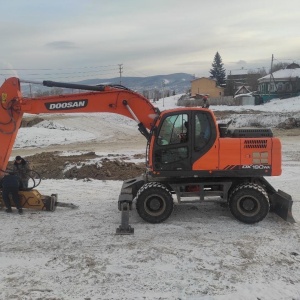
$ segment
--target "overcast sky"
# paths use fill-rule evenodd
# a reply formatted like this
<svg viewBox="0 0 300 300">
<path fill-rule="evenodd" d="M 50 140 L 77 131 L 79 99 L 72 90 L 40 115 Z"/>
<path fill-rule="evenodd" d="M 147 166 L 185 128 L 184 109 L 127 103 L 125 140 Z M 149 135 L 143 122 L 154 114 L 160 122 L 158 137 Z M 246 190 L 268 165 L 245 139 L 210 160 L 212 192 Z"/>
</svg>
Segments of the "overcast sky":
<svg viewBox="0 0 300 300">
<path fill-rule="evenodd" d="M 93 78 L 109 78 L 119 76 L 119 64 L 123 64 L 123 76 L 148 76 L 183 72 L 200 76 L 208 76 L 215 53 L 220 52 L 227 74 L 231 71 L 243 68 L 250 69 L 265 67 L 269 71 L 272 54 L 274 54 L 274 63 L 283 61 L 300 63 L 300 0 L 254 0 L 250 1 L 240 0 L 187 0 L 183 1 L 173 0 L 54 0 L 50 1 L 36 0 L 0 0 L 1 5 L 0 32 L 1 40 L 0 55 L 0 80 L 15 75 L 23 79 L 39 80 L 44 79 L 71 81 Z"/>
</svg>

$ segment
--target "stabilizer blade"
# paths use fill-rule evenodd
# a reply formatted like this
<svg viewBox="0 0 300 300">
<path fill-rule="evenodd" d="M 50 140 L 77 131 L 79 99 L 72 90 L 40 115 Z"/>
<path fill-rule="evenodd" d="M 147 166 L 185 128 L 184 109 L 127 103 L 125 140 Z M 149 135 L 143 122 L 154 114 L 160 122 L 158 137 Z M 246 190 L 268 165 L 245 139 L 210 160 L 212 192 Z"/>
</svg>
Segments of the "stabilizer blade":
<svg viewBox="0 0 300 300">
<path fill-rule="evenodd" d="M 293 201 L 291 195 L 290 195 L 286 193 L 281 190 L 278 190 L 278 191 L 272 194 L 271 199 L 272 197 L 273 210 L 276 214 L 286 221 L 291 223 L 295 223 L 296 222 L 292 214 L 292 207 Z"/>
</svg>

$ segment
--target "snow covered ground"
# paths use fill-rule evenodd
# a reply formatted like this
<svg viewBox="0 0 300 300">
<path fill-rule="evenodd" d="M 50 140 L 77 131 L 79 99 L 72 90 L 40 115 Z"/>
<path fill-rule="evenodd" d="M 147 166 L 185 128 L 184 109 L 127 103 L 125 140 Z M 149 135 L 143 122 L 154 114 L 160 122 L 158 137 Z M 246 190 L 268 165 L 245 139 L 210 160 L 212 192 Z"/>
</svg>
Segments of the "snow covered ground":
<svg viewBox="0 0 300 300">
<path fill-rule="evenodd" d="M 0 213 L 1 238 L 0 243 L 0 299 L 49 300 L 141 299 L 222 300 L 285 300 L 300 299 L 300 162 L 299 158 L 300 138 L 283 138 L 283 176 L 268 179 L 275 187 L 291 194 L 294 200 L 293 214 L 298 223 L 292 224 L 286 223 L 276 215 L 270 214 L 260 223 L 251 226 L 241 223 L 232 217 L 228 209 L 212 202 L 176 206 L 172 215 L 165 223 L 154 225 L 143 222 L 134 209 L 130 216 L 130 222 L 136 233 L 130 236 L 117 236 L 115 232 L 120 223 L 120 214 L 117 209 L 117 201 L 122 182 L 118 181 L 56 180 L 44 180 L 38 188 L 39 192 L 46 195 L 58 193 L 59 201 L 80 205 L 78 209 L 58 208 L 53 212 L 26 210 L 24 215 Z M 90 124 L 86 116 L 76 116 L 76 123 L 72 117 L 53 121 L 55 129 L 43 127 L 49 131 L 42 140 L 38 139 L 41 127 L 21 128 L 15 147 L 31 147 L 31 152 L 57 144 L 81 143 L 109 139 L 116 143 L 121 136 L 116 133 L 118 129 L 129 132 L 129 139 L 136 134 L 135 122 L 114 116 L 111 132 L 102 122 L 100 127 L 95 125 L 95 119 L 111 120 L 109 114 L 98 114 Z M 278 113 L 285 111 L 294 115 L 300 112 L 300 98 L 286 100 L 278 100 L 262 106 L 244 107 L 210 107 L 214 110 L 263 110 Z M 174 98 L 167 98 L 157 104 L 163 109 L 174 107 Z M 142 145 L 131 143 L 134 149 L 144 151 Z M 70 141 L 70 131 L 76 131 L 77 137 Z M 110 151 L 123 151 L 116 147 Z M 79 132 L 78 128 L 87 130 Z"/>
</svg>

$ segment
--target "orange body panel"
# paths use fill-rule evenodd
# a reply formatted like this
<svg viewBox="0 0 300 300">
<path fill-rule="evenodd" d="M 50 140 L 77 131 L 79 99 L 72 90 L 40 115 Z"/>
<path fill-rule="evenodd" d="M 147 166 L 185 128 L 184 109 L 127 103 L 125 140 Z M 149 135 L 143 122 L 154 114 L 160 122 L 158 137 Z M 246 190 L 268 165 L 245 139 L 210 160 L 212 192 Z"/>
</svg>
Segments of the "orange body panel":
<svg viewBox="0 0 300 300">
<path fill-rule="evenodd" d="M 192 169 L 195 170 L 205 170 L 209 171 L 220 170 L 245 169 L 245 170 L 250 169 L 265 170 L 266 174 L 271 169 L 271 176 L 277 176 L 281 175 L 281 141 L 277 138 L 219 138 L 210 150 L 194 163 Z"/>
<path fill-rule="evenodd" d="M 153 171 L 153 152 L 155 140 L 155 136 L 153 135 L 152 135 L 149 145 L 147 159 L 147 167 L 149 171 Z"/>
<path fill-rule="evenodd" d="M 227 168 L 232 165 L 239 165 L 241 164 L 240 153 L 240 139 L 232 138 L 220 138 L 219 141 L 219 169 L 223 170 Z"/>
<path fill-rule="evenodd" d="M 282 171 L 281 167 L 282 165 L 281 141 L 277 138 L 272 138 L 273 145 L 272 146 L 272 158 L 271 162 L 272 168 L 272 176 L 277 176 L 281 175 Z"/>
<path fill-rule="evenodd" d="M 241 139 L 241 165 L 270 165 L 271 163 L 271 159 L 272 153 L 271 154 L 272 145 L 272 139 L 270 138 L 264 138 L 260 139 L 251 139 L 250 141 L 246 139 Z"/>
<path fill-rule="evenodd" d="M 219 168 L 219 144 L 217 140 L 214 144 L 207 153 L 206 153 L 199 159 L 195 162 L 194 162 L 192 166 L 192 170 L 206 170 L 211 171 L 220 169 Z"/>
</svg>

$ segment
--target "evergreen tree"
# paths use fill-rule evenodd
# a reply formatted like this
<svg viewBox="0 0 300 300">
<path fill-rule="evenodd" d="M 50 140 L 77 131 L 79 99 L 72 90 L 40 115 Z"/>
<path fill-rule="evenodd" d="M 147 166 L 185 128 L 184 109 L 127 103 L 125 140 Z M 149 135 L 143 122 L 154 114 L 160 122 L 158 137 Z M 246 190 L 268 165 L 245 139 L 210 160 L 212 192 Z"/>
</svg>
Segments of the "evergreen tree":
<svg viewBox="0 0 300 300">
<path fill-rule="evenodd" d="M 210 69 L 210 73 L 212 77 L 216 79 L 217 83 L 217 85 L 225 84 L 226 73 L 224 68 L 223 66 L 222 59 L 219 53 L 217 52 L 214 57 L 214 60 L 212 64 L 212 69 Z"/>
</svg>

